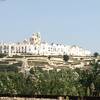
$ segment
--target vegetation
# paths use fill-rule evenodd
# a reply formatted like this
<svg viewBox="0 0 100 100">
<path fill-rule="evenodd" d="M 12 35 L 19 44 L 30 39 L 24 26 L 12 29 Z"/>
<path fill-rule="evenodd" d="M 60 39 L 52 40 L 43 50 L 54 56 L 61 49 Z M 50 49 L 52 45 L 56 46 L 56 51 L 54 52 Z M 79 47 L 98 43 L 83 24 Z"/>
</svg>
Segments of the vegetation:
<svg viewBox="0 0 100 100">
<path fill-rule="evenodd" d="M 8 55 L 6 54 L 0 53 L 0 58 L 2 58 Z"/>
<path fill-rule="evenodd" d="M 23 58 L 23 56 L 19 55 L 13 55 L 13 58 Z"/>
<path fill-rule="evenodd" d="M 91 64 L 91 67 L 87 69 L 82 69 L 78 68 L 74 69 L 67 68 L 57 69 L 56 68 L 52 70 L 47 71 L 42 69 L 43 68 L 38 67 L 32 68 L 30 70 L 30 74 L 27 75 L 27 74 L 18 73 L 17 71 L 8 71 L 0 72 L 0 94 L 7 94 L 14 95 L 18 94 L 25 95 L 63 95 L 80 96 L 100 96 L 100 65 L 97 63 L 93 63 L 95 64 Z M 18 65 L 14 64 L 12 68 Z"/>
<path fill-rule="evenodd" d="M 50 54 L 48 57 L 49 61 L 51 58 Z"/>
<path fill-rule="evenodd" d="M 67 55 L 63 55 L 63 59 L 66 63 L 69 59 L 69 56 Z"/>
<path fill-rule="evenodd" d="M 2 71 L 7 72 L 11 71 L 14 72 L 18 72 L 19 71 L 19 67 L 21 67 L 22 63 L 23 62 L 20 62 L 12 64 L 10 64 L 6 63 L 8 64 L 5 63 L 4 65 L 4 61 L 1 65 L 0 63 L 0 72 L 4 72 Z"/>
<path fill-rule="evenodd" d="M 99 55 L 98 51 L 97 53 L 96 51 L 93 55 L 95 56 L 93 57 L 98 57 Z"/>
</svg>

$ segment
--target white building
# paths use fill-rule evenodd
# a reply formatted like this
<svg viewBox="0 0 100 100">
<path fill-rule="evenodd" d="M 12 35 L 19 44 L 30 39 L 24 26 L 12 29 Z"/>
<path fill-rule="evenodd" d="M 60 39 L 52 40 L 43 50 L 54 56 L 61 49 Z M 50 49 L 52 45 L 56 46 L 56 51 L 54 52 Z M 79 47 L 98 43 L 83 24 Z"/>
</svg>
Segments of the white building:
<svg viewBox="0 0 100 100">
<path fill-rule="evenodd" d="M 75 56 L 90 56 L 91 54 L 92 53 L 88 50 L 86 50 L 77 46 L 73 45 L 74 46 L 68 46 L 67 44 L 67 46 L 60 44 L 54 44 L 56 43 L 49 44 L 45 42 L 41 42 L 41 40 L 40 33 L 37 33 L 33 34 L 31 38 L 28 40 L 25 39 L 22 43 L 0 43 L 0 53 L 5 53 L 9 55 L 9 56 L 16 55 L 26 54 L 41 55 L 63 55 L 65 54 Z"/>
</svg>

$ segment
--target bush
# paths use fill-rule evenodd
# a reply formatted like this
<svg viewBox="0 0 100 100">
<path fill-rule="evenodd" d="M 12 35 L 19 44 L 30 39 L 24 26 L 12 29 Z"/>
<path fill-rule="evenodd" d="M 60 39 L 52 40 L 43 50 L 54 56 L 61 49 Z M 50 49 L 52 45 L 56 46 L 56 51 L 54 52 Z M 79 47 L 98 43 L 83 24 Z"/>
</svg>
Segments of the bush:
<svg viewBox="0 0 100 100">
<path fill-rule="evenodd" d="M 0 54 L 0 58 L 2 58 L 6 56 L 7 56 L 7 54 L 1 53 Z"/>
<path fill-rule="evenodd" d="M 69 56 L 67 55 L 63 55 L 63 59 L 66 63 L 69 59 Z"/>
</svg>

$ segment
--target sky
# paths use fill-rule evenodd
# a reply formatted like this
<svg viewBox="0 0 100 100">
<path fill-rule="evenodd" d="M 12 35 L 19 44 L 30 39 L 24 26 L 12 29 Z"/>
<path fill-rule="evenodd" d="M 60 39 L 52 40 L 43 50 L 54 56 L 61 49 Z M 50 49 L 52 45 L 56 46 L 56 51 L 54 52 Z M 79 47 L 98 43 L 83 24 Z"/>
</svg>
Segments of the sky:
<svg viewBox="0 0 100 100">
<path fill-rule="evenodd" d="M 86 49 L 88 49 L 93 52 L 99 52 L 100 54 L 100 45 L 99 47 L 100 39 L 100 0 L 0 0 L 0 41 L 10 42 L 9 41 L 15 42 L 24 40 L 24 38 L 26 38 L 30 37 L 33 33 L 34 32 L 40 32 L 41 34 L 42 40 L 51 43 L 53 42 L 58 43 L 69 45 L 77 45 Z"/>
</svg>

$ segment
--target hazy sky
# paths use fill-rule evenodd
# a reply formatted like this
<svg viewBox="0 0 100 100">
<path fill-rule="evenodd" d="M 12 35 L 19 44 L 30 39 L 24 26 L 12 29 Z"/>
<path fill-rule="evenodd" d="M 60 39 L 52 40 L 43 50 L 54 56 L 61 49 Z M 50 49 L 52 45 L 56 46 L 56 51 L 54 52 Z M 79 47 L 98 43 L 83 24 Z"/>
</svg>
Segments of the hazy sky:
<svg viewBox="0 0 100 100">
<path fill-rule="evenodd" d="M 40 32 L 43 40 L 50 42 L 61 43 L 71 45 L 77 45 L 84 48 L 90 49 L 90 50 L 95 52 L 96 51 L 100 52 L 100 45 L 99 47 L 100 39 L 100 0 L 0 0 L 0 41 L 20 41 L 24 39 L 26 36 L 26 38 L 30 37 L 33 32 Z"/>
</svg>

